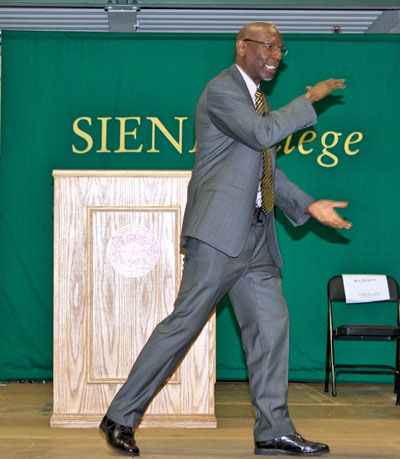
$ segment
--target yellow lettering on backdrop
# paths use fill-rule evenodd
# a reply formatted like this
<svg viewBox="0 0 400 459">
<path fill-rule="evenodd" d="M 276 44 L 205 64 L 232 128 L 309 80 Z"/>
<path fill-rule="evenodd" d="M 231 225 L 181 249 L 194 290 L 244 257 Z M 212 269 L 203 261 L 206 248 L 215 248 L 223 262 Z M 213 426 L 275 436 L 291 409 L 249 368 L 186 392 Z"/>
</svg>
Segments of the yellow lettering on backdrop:
<svg viewBox="0 0 400 459">
<path fill-rule="evenodd" d="M 187 152 L 189 153 L 195 153 L 197 150 L 197 140 L 196 138 L 194 145 L 192 149 Z"/>
<path fill-rule="evenodd" d="M 164 135 L 179 153 L 182 154 L 182 129 L 183 121 L 189 119 L 186 117 L 174 117 L 174 119 L 179 121 L 179 139 L 177 142 L 170 133 L 161 122 L 158 117 L 146 117 L 146 119 L 150 120 L 152 124 L 152 145 L 150 150 L 147 150 L 148 153 L 157 153 L 161 151 L 155 148 L 155 127 L 157 126 L 158 128 Z"/>
<path fill-rule="evenodd" d="M 72 147 L 72 151 L 75 153 L 79 154 L 83 154 L 87 152 L 92 148 L 93 144 L 93 140 L 91 136 L 82 130 L 78 127 L 78 123 L 82 120 L 84 120 L 88 122 L 89 126 L 91 126 L 92 122 L 91 118 L 89 117 L 80 117 L 75 120 L 73 124 L 73 130 L 75 134 L 82 138 L 87 142 L 87 146 L 86 148 L 82 150 L 78 150 L 73 144 Z"/>
<path fill-rule="evenodd" d="M 347 138 L 344 145 L 344 149 L 346 154 L 351 156 L 357 154 L 359 151 L 359 149 L 353 151 L 349 149 L 349 145 L 352 144 L 360 142 L 363 138 L 363 136 L 361 132 L 352 132 Z M 351 140 L 354 135 L 355 137 L 356 135 L 357 139 L 353 141 Z"/>
<path fill-rule="evenodd" d="M 313 148 L 307 149 L 309 150 L 304 149 L 303 144 L 311 142 L 316 139 L 317 136 L 315 131 L 309 130 L 310 131 L 305 131 L 301 136 L 298 143 L 298 148 L 300 153 L 305 155 L 311 153 L 313 150 Z M 306 137 L 309 136 L 309 138 Z"/>
<path fill-rule="evenodd" d="M 321 144 L 323 148 L 322 153 L 317 158 L 317 163 L 323 167 L 335 167 L 339 163 L 339 159 L 338 155 L 333 153 L 332 149 L 335 147 L 338 148 L 339 139 L 342 135 L 342 133 L 333 131 L 327 131 L 321 135 Z M 283 154 L 289 154 L 297 147 L 300 154 L 307 155 L 314 151 L 316 148 L 310 145 L 310 148 L 305 149 L 304 144 L 314 142 L 317 138 L 317 133 L 311 129 L 302 133 L 297 142 L 292 145 L 293 140 L 293 136 L 289 135 L 282 145 L 277 145 L 276 151 L 278 152 L 283 146 Z M 351 150 L 350 146 L 358 143 L 363 140 L 363 133 L 356 131 L 351 133 L 345 138 L 343 148 L 344 152 L 349 156 L 353 156 L 359 153 L 360 149 Z"/>
<path fill-rule="evenodd" d="M 301 133 L 297 140 L 293 135 L 289 135 L 275 150 L 279 151 L 283 146 L 283 152 L 286 156 L 291 153 L 297 148 L 300 155 L 310 155 L 314 150 L 317 155 L 316 160 L 321 167 L 330 168 L 338 165 L 341 151 L 350 157 L 360 153 L 360 148 L 356 149 L 352 146 L 361 142 L 364 136 L 362 132 L 354 131 L 347 135 L 339 146 L 343 133 L 334 131 L 325 131 L 320 138 L 320 143 L 323 152 L 319 154 L 319 148 L 314 144 L 318 136 L 314 130 L 308 130 Z M 142 117 L 114 117 L 100 116 L 96 118 L 100 123 L 100 146 L 96 153 L 139 153 L 143 151 L 143 144 L 139 142 L 137 148 L 126 148 L 127 136 L 132 136 L 134 140 L 138 141 L 138 131 L 136 127 L 128 131 L 127 123 L 135 123 L 138 127 L 141 123 Z M 151 124 L 152 129 L 151 138 L 151 147 L 145 152 L 150 153 L 159 153 L 160 151 L 156 146 L 156 128 L 163 134 L 179 154 L 182 154 L 183 144 L 183 122 L 189 117 L 173 117 L 178 123 L 178 134 L 177 139 L 172 135 L 158 117 L 145 117 Z M 72 152 L 79 154 L 85 154 L 93 148 L 94 142 L 92 135 L 88 133 L 93 121 L 91 117 L 83 116 L 73 121 L 73 132 L 87 143 L 81 150 L 72 143 Z M 108 136 L 109 121 L 114 119 L 119 120 L 120 141 L 118 150 L 111 151 L 107 146 Z M 197 149 L 197 140 L 195 139 L 193 147 L 186 153 L 195 153 Z M 310 144 L 306 149 L 306 144 Z"/>
<path fill-rule="evenodd" d="M 292 152 L 293 151 L 295 147 L 290 148 L 290 144 L 292 137 L 292 135 L 289 135 L 286 140 L 284 147 L 284 154 L 288 154 Z"/>
<path fill-rule="evenodd" d="M 317 160 L 318 164 L 324 167 L 335 167 L 338 163 L 338 157 L 327 149 L 335 147 L 338 142 L 339 138 L 343 133 L 338 133 L 334 131 L 326 131 L 321 138 L 321 142 L 324 147 L 322 151 L 324 152 L 318 156 Z M 333 140 L 331 144 L 326 144 L 326 140 L 329 135 L 333 135 Z M 322 159 L 326 156 L 332 160 L 332 162 L 325 163 Z"/>
<path fill-rule="evenodd" d="M 101 148 L 100 150 L 96 150 L 96 152 L 101 153 L 112 153 L 110 152 L 112 151 L 107 149 L 107 126 L 108 120 L 113 119 L 110 117 L 98 117 L 97 119 L 101 121 Z"/>
<path fill-rule="evenodd" d="M 138 125 L 140 125 L 141 119 L 140 117 L 116 117 L 116 119 L 120 121 L 120 148 L 117 150 L 115 150 L 115 153 L 138 153 L 142 151 L 143 146 L 142 144 L 136 149 L 125 149 L 125 139 L 127 135 L 132 135 L 136 141 L 137 135 L 137 131 L 136 127 L 133 131 L 127 132 L 126 129 L 126 120 L 133 120 L 137 121 Z"/>
</svg>

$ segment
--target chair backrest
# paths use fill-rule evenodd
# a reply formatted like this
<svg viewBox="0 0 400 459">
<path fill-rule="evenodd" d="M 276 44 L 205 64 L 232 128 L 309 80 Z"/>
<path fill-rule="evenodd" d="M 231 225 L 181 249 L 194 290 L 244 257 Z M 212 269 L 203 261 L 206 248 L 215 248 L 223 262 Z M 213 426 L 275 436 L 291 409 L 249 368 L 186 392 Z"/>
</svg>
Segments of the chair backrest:
<svg viewBox="0 0 400 459">
<path fill-rule="evenodd" d="M 332 329 L 332 302 L 345 302 L 346 300 L 343 281 L 343 277 L 340 275 L 331 278 L 328 283 L 328 322 Z M 397 302 L 397 325 L 400 326 L 400 301 L 399 286 L 397 282 L 393 277 L 387 276 L 390 299 L 381 302 Z"/>
<path fill-rule="evenodd" d="M 330 279 L 328 283 L 328 300 L 333 301 L 343 302 L 346 300 L 342 275 L 338 276 L 335 276 Z M 397 281 L 393 277 L 387 276 L 390 298 L 391 299 L 386 301 L 398 302 L 400 297 L 399 292 L 399 287 Z"/>
</svg>

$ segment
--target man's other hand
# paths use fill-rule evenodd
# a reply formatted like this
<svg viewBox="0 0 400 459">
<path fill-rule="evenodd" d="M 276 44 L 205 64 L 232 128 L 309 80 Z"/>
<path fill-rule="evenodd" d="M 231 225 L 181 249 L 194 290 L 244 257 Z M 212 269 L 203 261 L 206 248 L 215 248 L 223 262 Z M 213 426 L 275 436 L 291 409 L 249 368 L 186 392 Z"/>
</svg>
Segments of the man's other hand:
<svg viewBox="0 0 400 459">
<path fill-rule="evenodd" d="M 306 86 L 306 92 L 305 97 L 312 103 L 321 100 L 334 90 L 339 89 L 344 89 L 345 87 L 344 83 L 346 79 L 327 79 L 329 80 L 322 81 L 313 86 Z"/>
<path fill-rule="evenodd" d="M 340 229 L 351 229 L 352 224 L 340 216 L 335 210 L 335 208 L 344 208 L 348 206 L 347 202 L 340 201 L 324 200 L 318 200 L 311 203 L 306 212 L 321 223 L 327 226 Z"/>
</svg>

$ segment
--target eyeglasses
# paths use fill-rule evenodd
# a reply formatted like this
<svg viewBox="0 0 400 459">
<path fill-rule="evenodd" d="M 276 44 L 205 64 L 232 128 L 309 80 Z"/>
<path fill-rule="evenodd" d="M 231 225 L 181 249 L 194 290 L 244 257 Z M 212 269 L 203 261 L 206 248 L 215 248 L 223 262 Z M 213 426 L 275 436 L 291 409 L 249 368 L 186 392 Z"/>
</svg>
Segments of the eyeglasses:
<svg viewBox="0 0 400 459">
<path fill-rule="evenodd" d="M 245 39 L 242 41 L 248 41 L 264 45 L 269 51 L 274 52 L 278 50 L 281 53 L 282 57 L 287 55 L 288 54 L 288 50 L 284 47 L 279 46 L 274 44 L 270 42 L 263 42 L 255 40 L 249 39 Z"/>
</svg>

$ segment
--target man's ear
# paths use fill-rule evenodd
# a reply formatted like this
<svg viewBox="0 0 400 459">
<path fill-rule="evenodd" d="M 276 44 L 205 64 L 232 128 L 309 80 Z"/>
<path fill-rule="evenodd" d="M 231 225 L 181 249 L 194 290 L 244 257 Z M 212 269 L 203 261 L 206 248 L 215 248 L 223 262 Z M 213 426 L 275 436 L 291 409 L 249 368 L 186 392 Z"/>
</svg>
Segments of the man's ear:
<svg viewBox="0 0 400 459">
<path fill-rule="evenodd" d="M 236 55 L 240 57 L 244 57 L 246 53 L 247 47 L 246 42 L 242 39 L 240 39 L 236 41 Z"/>
</svg>

